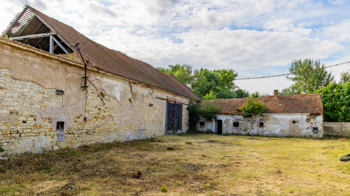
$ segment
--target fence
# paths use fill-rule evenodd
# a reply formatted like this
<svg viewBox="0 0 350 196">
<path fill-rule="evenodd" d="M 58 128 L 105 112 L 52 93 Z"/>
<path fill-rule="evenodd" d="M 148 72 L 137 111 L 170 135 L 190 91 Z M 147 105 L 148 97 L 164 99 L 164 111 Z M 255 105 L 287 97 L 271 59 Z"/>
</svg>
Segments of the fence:
<svg viewBox="0 0 350 196">
<path fill-rule="evenodd" d="M 324 125 L 324 135 L 329 135 L 346 136 L 350 137 L 350 123 L 348 122 L 324 122 L 323 127 Z"/>
</svg>

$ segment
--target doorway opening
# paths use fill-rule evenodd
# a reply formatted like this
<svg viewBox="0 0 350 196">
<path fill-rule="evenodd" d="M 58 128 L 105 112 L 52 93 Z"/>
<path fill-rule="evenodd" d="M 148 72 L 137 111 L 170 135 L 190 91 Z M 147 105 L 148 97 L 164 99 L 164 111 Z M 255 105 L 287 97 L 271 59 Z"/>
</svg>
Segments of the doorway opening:
<svg viewBox="0 0 350 196">
<path fill-rule="evenodd" d="M 222 120 L 217 120 L 218 126 L 217 134 L 220 135 L 222 135 Z"/>
</svg>

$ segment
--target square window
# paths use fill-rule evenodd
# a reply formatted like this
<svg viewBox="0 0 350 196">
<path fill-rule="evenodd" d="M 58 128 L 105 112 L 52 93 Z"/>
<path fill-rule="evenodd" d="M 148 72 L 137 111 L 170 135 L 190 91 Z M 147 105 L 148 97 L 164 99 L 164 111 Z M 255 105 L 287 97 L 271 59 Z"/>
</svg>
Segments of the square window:
<svg viewBox="0 0 350 196">
<path fill-rule="evenodd" d="M 293 124 L 298 124 L 298 121 L 293 121 Z"/>
<path fill-rule="evenodd" d="M 205 122 L 200 122 L 200 126 L 205 126 Z"/>
<path fill-rule="evenodd" d="M 56 129 L 56 131 L 64 131 L 64 122 L 57 122 Z"/>
<path fill-rule="evenodd" d="M 313 127 L 312 130 L 313 133 L 316 134 L 318 133 L 318 127 Z"/>
<path fill-rule="evenodd" d="M 260 127 L 263 127 L 264 126 L 264 122 L 260 122 Z"/>
<path fill-rule="evenodd" d="M 239 127 L 239 122 L 233 122 L 233 127 Z"/>
</svg>

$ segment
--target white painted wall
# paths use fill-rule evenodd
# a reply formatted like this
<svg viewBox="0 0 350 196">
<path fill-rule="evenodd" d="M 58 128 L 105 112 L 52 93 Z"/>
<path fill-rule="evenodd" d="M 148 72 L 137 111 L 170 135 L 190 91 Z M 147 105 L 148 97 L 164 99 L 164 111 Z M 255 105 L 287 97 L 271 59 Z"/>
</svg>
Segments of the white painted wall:
<svg viewBox="0 0 350 196">
<path fill-rule="evenodd" d="M 205 126 L 201 126 L 200 123 L 197 126 L 197 130 L 205 132 L 212 132 L 217 133 L 217 128 L 216 124 L 218 119 L 223 121 L 223 134 L 261 135 L 270 136 L 299 136 L 303 137 L 307 136 L 316 137 L 323 137 L 323 115 L 311 115 L 308 113 L 295 113 L 291 114 L 285 113 L 280 114 L 276 113 L 269 113 L 262 116 L 256 116 L 248 118 L 245 118 L 241 115 L 227 115 L 221 114 L 217 115 L 217 120 L 211 120 L 213 121 L 208 122 L 203 119 L 199 122 L 205 122 Z M 313 127 L 318 128 L 318 133 L 313 133 Z M 239 122 L 239 127 L 234 127 L 233 124 L 235 122 Z M 264 126 L 260 128 L 260 122 L 263 122 Z M 293 123 L 293 121 L 297 121 L 299 123 Z"/>
</svg>

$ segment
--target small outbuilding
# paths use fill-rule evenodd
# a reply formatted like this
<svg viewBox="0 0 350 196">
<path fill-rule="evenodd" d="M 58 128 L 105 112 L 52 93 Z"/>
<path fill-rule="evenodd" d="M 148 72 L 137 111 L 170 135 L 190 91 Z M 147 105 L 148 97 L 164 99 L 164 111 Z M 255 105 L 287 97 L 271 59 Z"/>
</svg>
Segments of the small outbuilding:
<svg viewBox="0 0 350 196">
<path fill-rule="evenodd" d="M 217 134 L 231 134 L 252 135 L 275 136 L 298 136 L 302 137 L 306 136 L 313 137 L 323 137 L 323 111 L 322 94 L 309 94 L 287 95 L 278 95 L 278 91 L 276 89 L 273 96 L 266 96 L 258 98 L 259 101 L 264 103 L 269 109 L 262 116 L 244 117 L 240 109 L 248 98 L 230 99 L 219 99 L 214 101 L 221 107 L 221 111 L 217 113 L 217 119 L 208 122 L 203 119 L 197 125 L 198 130 L 205 132 L 214 132 Z"/>
</svg>

